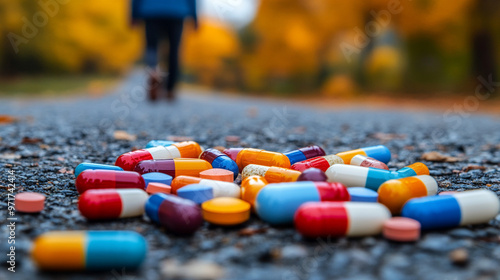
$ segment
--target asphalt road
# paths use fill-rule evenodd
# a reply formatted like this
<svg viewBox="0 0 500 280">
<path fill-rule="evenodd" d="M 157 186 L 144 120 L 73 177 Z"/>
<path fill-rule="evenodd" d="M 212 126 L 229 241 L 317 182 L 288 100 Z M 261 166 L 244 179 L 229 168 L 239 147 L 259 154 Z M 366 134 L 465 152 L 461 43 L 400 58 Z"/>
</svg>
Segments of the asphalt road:
<svg viewBox="0 0 500 280">
<path fill-rule="evenodd" d="M 494 117 L 450 109 L 447 113 L 406 111 L 403 107 L 390 110 L 373 110 L 365 106 L 330 109 L 319 109 L 285 101 L 265 101 L 253 98 L 239 98 L 216 94 L 184 93 L 175 104 L 145 102 L 140 85 L 142 77 L 137 71 L 116 91 L 100 98 L 74 97 L 55 100 L 0 100 L 0 113 L 17 117 L 19 121 L 0 126 L 0 178 L 1 262 L 0 279 L 140 279 L 181 278 L 268 279 L 438 279 L 446 280 L 465 279 L 500 279 L 500 215 L 488 224 L 440 231 L 424 232 L 420 241 L 413 243 L 394 243 L 379 237 L 304 240 L 293 228 L 271 228 L 253 216 L 248 223 L 237 227 L 223 228 L 206 224 L 191 237 L 175 236 L 148 222 L 147 218 L 132 218 L 107 222 L 87 222 L 77 211 L 77 195 L 71 170 L 82 161 L 113 164 L 117 156 L 134 148 L 141 148 L 151 139 L 165 139 L 169 136 L 190 136 L 205 147 L 222 146 L 239 146 L 260 148 L 282 152 L 313 144 L 320 145 L 328 154 L 381 143 L 387 145 L 394 155 L 388 167 L 397 169 L 419 160 L 423 153 L 433 151 L 461 159 L 456 162 L 425 162 L 439 183 L 439 191 L 487 188 L 500 194 L 500 121 Z M 42 273 L 30 262 L 28 254 L 31 240 L 41 233 L 51 230 L 86 230 L 110 229 L 133 230 L 142 234 L 148 241 L 149 251 L 146 262 L 139 271 L 114 270 L 95 273 Z M 5 226 L 7 213 L 7 175 L 10 170 L 15 172 L 17 190 L 42 192 L 47 195 L 46 208 L 40 215 L 16 213 L 16 273 L 7 272 L 7 238 L 10 230 Z M 117 130 L 124 130 L 138 138 L 134 141 L 115 140 L 112 133 Z M 241 143 L 227 143 L 224 138 L 229 135 L 241 136 Z M 466 260 L 448 255 L 458 249 L 466 255 Z M 461 172 L 469 165 L 477 165 L 485 168 Z"/>
</svg>

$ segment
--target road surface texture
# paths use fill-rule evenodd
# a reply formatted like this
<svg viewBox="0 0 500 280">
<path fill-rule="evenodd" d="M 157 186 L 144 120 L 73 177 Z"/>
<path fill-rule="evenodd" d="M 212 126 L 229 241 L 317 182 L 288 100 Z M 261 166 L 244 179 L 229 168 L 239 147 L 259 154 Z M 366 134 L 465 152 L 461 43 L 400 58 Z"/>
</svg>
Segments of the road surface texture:
<svg viewBox="0 0 500 280">
<path fill-rule="evenodd" d="M 144 217 L 102 222 L 89 222 L 79 214 L 77 207 L 78 194 L 75 188 L 72 170 L 83 161 L 112 164 L 120 154 L 142 147 L 151 139 L 165 139 L 169 136 L 189 136 L 205 147 L 223 146 L 227 147 L 244 146 L 283 152 L 313 144 L 320 145 L 329 154 L 351 149 L 380 144 L 387 145 L 393 156 L 388 166 L 394 170 L 420 160 L 424 153 L 435 151 L 450 157 L 452 162 L 425 162 L 439 183 L 439 191 L 487 188 L 500 195 L 500 123 L 498 118 L 479 114 L 414 112 L 406 112 L 402 109 L 374 110 L 364 106 L 324 110 L 283 101 L 266 101 L 250 98 L 237 98 L 216 94 L 185 94 L 173 105 L 162 102 L 151 104 L 144 100 L 140 84 L 144 77 L 136 72 L 115 92 L 100 98 L 75 97 L 58 100 L 0 100 L 0 113 L 17 117 L 18 121 L 0 126 L 0 144 L 1 244 L 1 279 L 217 279 L 364 279 L 431 279 L 451 280 L 460 279 L 500 279 L 500 215 L 485 225 L 462 227 L 448 230 L 424 232 L 420 241 L 413 243 L 394 243 L 379 236 L 360 238 L 332 238 L 305 240 L 292 227 L 272 228 L 254 216 L 244 225 L 228 228 L 206 224 L 192 236 L 181 237 L 170 234 Z M 148 240 L 149 250 L 146 261 L 139 271 L 117 270 L 94 273 L 50 273 L 38 271 L 29 258 L 30 243 L 39 234 L 52 230 L 133 230 L 143 235 Z M 9 272 L 7 262 L 9 228 L 5 226 L 7 214 L 7 175 L 10 170 L 15 171 L 17 192 L 32 191 L 44 193 L 47 197 L 45 210 L 40 214 L 16 214 L 16 273 Z M 116 140 L 113 135 L 116 130 L 124 130 L 138 138 L 134 141 Z M 224 138 L 229 135 L 241 136 L 240 143 L 227 143 Z M 482 169 L 470 169 L 478 165 Z"/>
</svg>

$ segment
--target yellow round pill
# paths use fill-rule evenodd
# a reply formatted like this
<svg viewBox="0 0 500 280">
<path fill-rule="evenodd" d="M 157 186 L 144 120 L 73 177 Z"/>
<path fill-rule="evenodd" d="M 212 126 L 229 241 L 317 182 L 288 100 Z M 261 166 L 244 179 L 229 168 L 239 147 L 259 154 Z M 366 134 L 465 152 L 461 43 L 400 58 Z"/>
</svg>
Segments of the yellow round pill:
<svg viewBox="0 0 500 280">
<path fill-rule="evenodd" d="M 207 201 L 202 204 L 202 212 L 204 220 L 214 224 L 221 225 L 235 225 L 240 224 L 248 220 L 250 216 L 250 209 L 251 207 L 249 203 L 240 199 L 229 197 L 219 197 Z"/>
</svg>

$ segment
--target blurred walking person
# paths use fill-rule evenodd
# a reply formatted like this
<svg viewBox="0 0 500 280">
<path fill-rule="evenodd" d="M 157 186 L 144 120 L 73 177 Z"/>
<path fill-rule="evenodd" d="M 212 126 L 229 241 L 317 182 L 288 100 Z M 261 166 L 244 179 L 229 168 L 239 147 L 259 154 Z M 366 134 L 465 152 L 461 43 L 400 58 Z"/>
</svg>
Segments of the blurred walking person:
<svg viewBox="0 0 500 280">
<path fill-rule="evenodd" d="M 150 100 L 154 101 L 161 95 L 166 95 L 168 101 L 173 101 L 175 98 L 175 87 L 180 75 L 179 62 L 179 47 L 182 35 L 184 20 L 189 17 L 194 20 L 195 27 L 197 27 L 197 23 L 196 0 L 132 0 L 132 20 L 136 22 L 141 19 L 145 22 L 146 44 L 145 61 L 148 67 L 148 96 Z M 168 74 L 164 82 L 158 66 L 158 45 L 164 38 L 168 40 L 169 47 L 168 62 Z"/>
</svg>

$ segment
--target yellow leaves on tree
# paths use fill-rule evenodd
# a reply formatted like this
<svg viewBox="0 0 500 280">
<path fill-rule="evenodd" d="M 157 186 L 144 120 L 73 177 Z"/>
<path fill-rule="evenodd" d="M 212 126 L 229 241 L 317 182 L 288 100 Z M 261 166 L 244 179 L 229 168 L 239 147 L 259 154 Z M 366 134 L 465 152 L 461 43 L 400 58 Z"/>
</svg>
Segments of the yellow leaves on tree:
<svg viewBox="0 0 500 280">
<path fill-rule="evenodd" d="M 18 56 L 10 59 L 18 59 L 20 63 L 25 63 L 27 56 L 29 60 L 37 59 L 35 65 L 42 67 L 38 71 L 82 72 L 83 71 L 120 72 L 126 69 L 140 56 L 142 43 L 140 30 L 131 30 L 129 26 L 129 0 L 104 1 L 92 0 L 52 1 L 10 0 L 0 2 L 0 25 L 2 34 L 13 33 L 27 40 L 18 45 Z M 26 24 L 23 17 L 35 28 L 34 36 L 26 36 L 24 31 Z M 45 24 L 37 24 L 34 18 L 38 15 L 47 15 Z M 41 3 L 50 2 L 54 4 L 50 13 Z M 18 70 L 22 71 L 31 66 L 25 65 Z M 13 51 L 3 49 L 0 56 L 5 56 L 4 51 Z"/>
<path fill-rule="evenodd" d="M 240 46 L 235 32 L 229 27 L 219 22 L 213 21 L 206 19 L 201 19 L 198 31 L 191 28 L 186 28 L 183 40 L 182 55 L 184 66 L 187 72 L 197 76 L 200 82 L 206 85 L 214 85 L 220 83 L 226 83 L 235 82 L 234 64 L 240 52 Z"/>
</svg>

